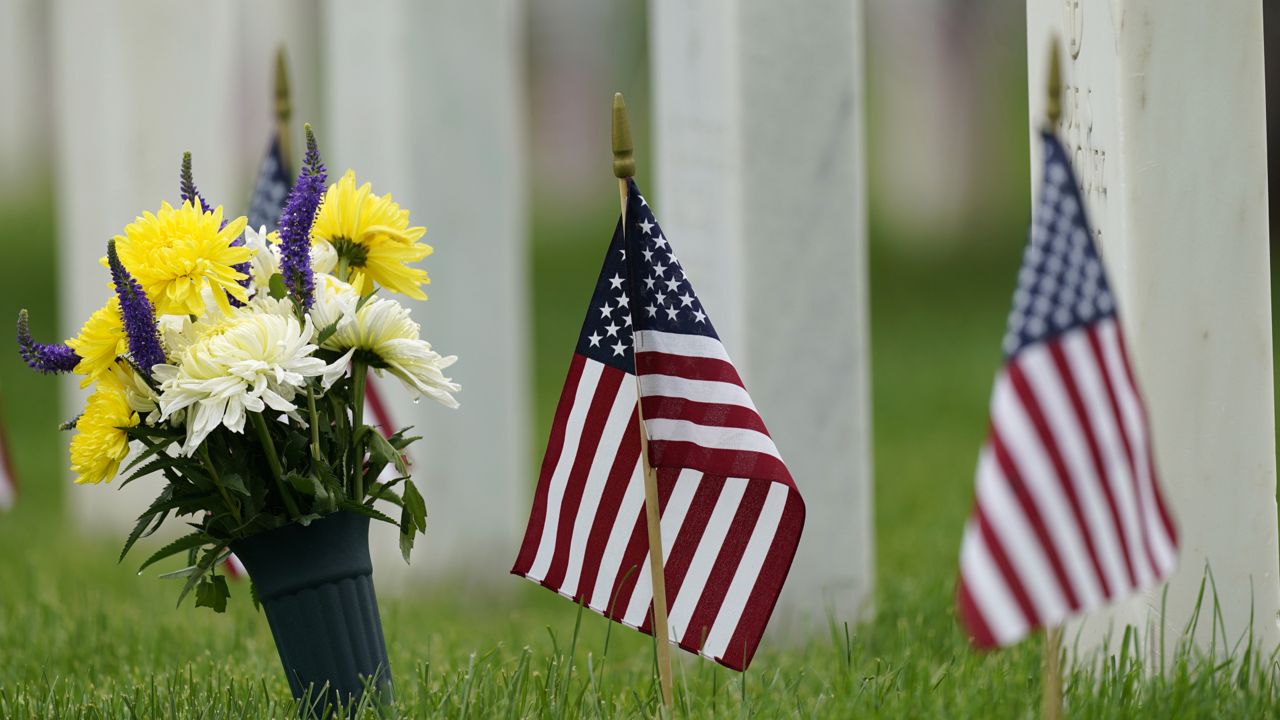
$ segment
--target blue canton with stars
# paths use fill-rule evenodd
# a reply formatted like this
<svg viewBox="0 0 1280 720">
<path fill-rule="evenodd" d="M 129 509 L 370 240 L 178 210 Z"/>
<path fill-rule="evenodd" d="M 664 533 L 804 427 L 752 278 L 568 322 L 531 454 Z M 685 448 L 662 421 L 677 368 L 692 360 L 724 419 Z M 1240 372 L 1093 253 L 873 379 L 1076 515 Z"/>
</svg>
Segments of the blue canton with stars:
<svg viewBox="0 0 1280 720">
<path fill-rule="evenodd" d="M 1013 356 L 1028 345 L 1044 341 L 1078 327 L 1095 323 L 1115 315 L 1115 303 L 1090 231 L 1080 194 L 1064 148 L 1052 134 L 1043 133 L 1045 171 L 1028 244 L 1024 253 L 1013 304 L 1002 346 L 1006 357 Z"/>
<path fill-rule="evenodd" d="M 263 159 L 251 198 L 248 214 L 248 225 L 256 230 L 264 225 L 270 230 L 278 229 L 279 219 L 291 185 L 287 169 L 284 164 L 278 136 L 273 135 L 269 148 Z"/>
<path fill-rule="evenodd" d="M 629 179 L 625 237 L 621 220 L 616 228 L 598 279 L 575 351 L 590 359 L 635 374 L 633 320 L 639 329 L 717 337 L 713 327 L 684 272 L 683 268 L 634 181 Z"/>
</svg>

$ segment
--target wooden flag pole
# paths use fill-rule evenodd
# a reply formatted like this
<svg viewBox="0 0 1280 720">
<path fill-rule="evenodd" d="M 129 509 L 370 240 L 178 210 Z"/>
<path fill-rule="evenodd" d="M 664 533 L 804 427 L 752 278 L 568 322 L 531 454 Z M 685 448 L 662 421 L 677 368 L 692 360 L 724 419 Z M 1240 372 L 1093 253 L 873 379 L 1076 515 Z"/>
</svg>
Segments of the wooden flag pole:
<svg viewBox="0 0 1280 720">
<path fill-rule="evenodd" d="M 1058 624 L 1046 628 L 1044 643 L 1043 684 L 1042 714 L 1045 720 L 1061 720 L 1063 708 L 1061 656 L 1062 650 L 1062 625 Z M 1056 131 L 1056 127 L 1061 115 L 1061 77 L 1059 43 L 1056 36 L 1051 39 L 1048 78 L 1047 77 L 1046 130 L 1051 133 Z"/>
<path fill-rule="evenodd" d="M 1045 720 L 1060 720 L 1062 716 L 1063 703 L 1061 670 L 1060 663 L 1063 631 L 1061 625 L 1056 625 L 1046 629 L 1044 644 L 1043 689 L 1043 716 Z"/>
<path fill-rule="evenodd" d="M 276 130 L 280 159 L 286 178 L 293 178 L 290 136 L 291 105 L 286 58 L 284 46 L 280 45 L 277 49 L 274 80 L 274 93 Z"/>
<path fill-rule="evenodd" d="M 659 678 L 664 707 L 669 710 L 673 708 L 672 673 L 671 666 L 664 567 L 660 522 L 659 498 L 655 473 L 649 462 L 647 433 L 640 401 L 639 376 L 637 371 L 637 411 L 644 482 L 646 516 L 654 612 L 652 629 L 655 641 Z M 618 178 L 623 233 L 625 239 L 628 192 L 628 179 L 635 175 L 635 164 L 630 126 L 622 93 L 615 93 L 612 109 L 612 142 L 614 175 Z M 639 333 L 634 331 L 633 322 L 633 351 L 638 349 Z"/>
</svg>

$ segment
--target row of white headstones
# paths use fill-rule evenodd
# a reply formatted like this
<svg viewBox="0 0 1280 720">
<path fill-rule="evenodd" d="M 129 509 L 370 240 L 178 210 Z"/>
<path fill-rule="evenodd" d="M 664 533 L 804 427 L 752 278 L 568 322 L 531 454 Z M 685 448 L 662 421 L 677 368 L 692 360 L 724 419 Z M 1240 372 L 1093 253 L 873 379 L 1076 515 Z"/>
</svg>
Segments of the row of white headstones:
<svg viewBox="0 0 1280 720">
<path fill-rule="evenodd" d="M 279 40 L 320 61 L 318 69 L 296 64 L 295 95 L 322 119 L 330 168 L 355 167 L 428 221 L 442 251 L 431 260 L 432 300 L 413 309 L 438 348 L 461 356 L 462 410 L 451 414 L 389 394 L 394 415 L 424 433 L 417 470 L 433 510 L 421 555 L 411 569 L 399 561 L 391 532 L 377 537 L 379 582 L 385 592 L 411 587 L 413 577 L 449 578 L 459 587 L 492 592 L 515 584 L 504 579 L 528 510 L 531 454 L 528 253 L 528 213 L 524 149 L 522 2 L 324 4 L 317 20 L 304 3 L 211 5 L 179 9 L 164 2 L 118 3 L 58 0 L 51 14 L 63 329 L 69 333 L 102 300 L 101 241 L 172 190 L 176 156 L 191 148 L 208 187 L 235 187 L 239 168 L 218 147 L 265 139 L 268 117 L 225 102 L 242 78 L 265 88 L 271 52 Z M 1027 0 L 1033 183 L 1038 181 L 1036 132 L 1043 116 L 1045 52 L 1052 34 L 1064 39 L 1065 112 L 1060 130 L 1074 157 L 1098 239 L 1120 298 L 1134 363 L 1152 415 L 1157 461 L 1181 531 L 1182 553 L 1163 617 L 1158 589 L 1083 622 L 1081 648 L 1096 647 L 1126 622 L 1179 637 L 1208 566 L 1229 638 L 1252 630 L 1267 652 L 1280 640 L 1261 7 L 1257 0 L 1171 6 L 1158 0 Z M 807 529 L 781 604 L 782 623 L 824 626 L 865 617 L 874 581 L 868 335 L 862 2 L 815 0 L 798 5 L 720 0 L 650 0 L 655 182 L 658 209 L 808 501 Z M 89 530 L 119 532 L 148 493 L 100 487 L 70 493 L 74 515 Z M 249 57 L 226 39 L 249 31 Z M 969 483 L 970 467 L 957 467 L 949 482 Z M 200 32 L 154 32 L 164 22 Z"/>
</svg>

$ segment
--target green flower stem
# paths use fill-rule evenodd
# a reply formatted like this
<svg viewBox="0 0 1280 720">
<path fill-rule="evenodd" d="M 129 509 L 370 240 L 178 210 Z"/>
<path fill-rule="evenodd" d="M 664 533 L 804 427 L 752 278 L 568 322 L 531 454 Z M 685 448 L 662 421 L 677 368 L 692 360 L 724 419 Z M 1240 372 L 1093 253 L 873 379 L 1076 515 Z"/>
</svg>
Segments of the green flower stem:
<svg viewBox="0 0 1280 720">
<path fill-rule="evenodd" d="M 233 501 L 222 482 L 218 473 L 210 457 L 206 444 L 201 443 L 198 450 L 202 461 L 224 501 L 230 510 L 238 526 L 242 525 L 242 519 L 239 510 L 239 504 Z"/>
<path fill-rule="evenodd" d="M 298 508 L 291 494 L 284 483 L 282 467 L 275 447 L 270 435 L 265 419 L 261 413 L 250 412 L 249 414 L 257 431 L 277 488 L 292 519 L 297 520 L 300 516 Z"/>
<path fill-rule="evenodd" d="M 363 424 L 365 392 L 367 373 L 367 363 L 356 358 L 353 362 L 352 377 L 353 429 L 353 437 L 358 434 Z M 364 498 L 364 459 L 363 442 L 356 442 L 354 450 L 354 466 L 353 470 L 354 484 L 353 501 L 362 502 Z"/>
<path fill-rule="evenodd" d="M 338 279 L 344 282 L 348 282 L 349 270 L 349 259 L 340 253 L 338 259 L 335 275 Z"/>
<path fill-rule="evenodd" d="M 314 391 L 308 383 L 307 390 L 307 397 L 312 450 L 312 456 L 314 460 L 318 460 L 321 456 L 321 452 L 319 436 L 319 417 L 317 412 Z"/>
</svg>

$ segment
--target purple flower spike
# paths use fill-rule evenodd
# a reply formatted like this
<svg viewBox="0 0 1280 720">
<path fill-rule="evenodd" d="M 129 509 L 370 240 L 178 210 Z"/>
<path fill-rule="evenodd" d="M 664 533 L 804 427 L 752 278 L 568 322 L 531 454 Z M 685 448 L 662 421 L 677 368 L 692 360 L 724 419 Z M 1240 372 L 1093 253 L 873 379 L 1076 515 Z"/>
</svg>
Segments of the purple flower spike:
<svg viewBox="0 0 1280 720">
<path fill-rule="evenodd" d="M 199 192 L 194 182 L 192 168 L 192 154 L 188 151 L 183 153 L 180 173 L 180 190 L 182 202 L 190 202 L 194 204 L 198 201 L 201 208 L 208 210 L 209 206 Z"/>
<path fill-rule="evenodd" d="M 28 312 L 23 308 L 19 313 L 17 324 L 17 336 L 20 355 L 30 368 L 39 372 L 48 374 L 69 372 L 79 363 L 80 358 L 74 350 L 65 344 L 47 344 L 34 341 L 30 333 L 29 327 Z"/>
<path fill-rule="evenodd" d="M 160 343 L 154 308 L 138 283 L 128 272 L 118 257 L 114 239 L 108 242 L 107 258 L 120 306 L 131 358 L 147 377 L 151 376 L 152 366 L 166 362 L 166 357 Z"/>
<path fill-rule="evenodd" d="M 183 155 L 180 171 L 180 190 L 182 202 L 198 203 L 202 211 L 207 212 L 213 209 L 203 197 L 194 183 L 192 167 L 192 156 L 190 151 L 186 151 Z M 247 290 L 252 282 L 250 262 L 245 262 L 232 267 L 245 276 L 238 283 Z M 242 237 L 238 237 L 232 241 L 231 246 L 241 246 L 245 243 Z M 237 308 L 244 305 L 234 297 L 229 296 L 230 303 Z M 221 225 L 225 227 L 227 221 L 225 217 Z"/>
<path fill-rule="evenodd" d="M 305 128 L 307 149 L 302 170 L 286 201 L 280 220 L 280 235 L 281 271 L 285 285 L 296 301 L 305 309 L 309 309 L 314 301 L 314 281 L 310 258 L 310 237 L 312 224 L 325 192 L 327 179 L 326 169 L 321 161 L 314 135 L 309 124 Z"/>
</svg>

